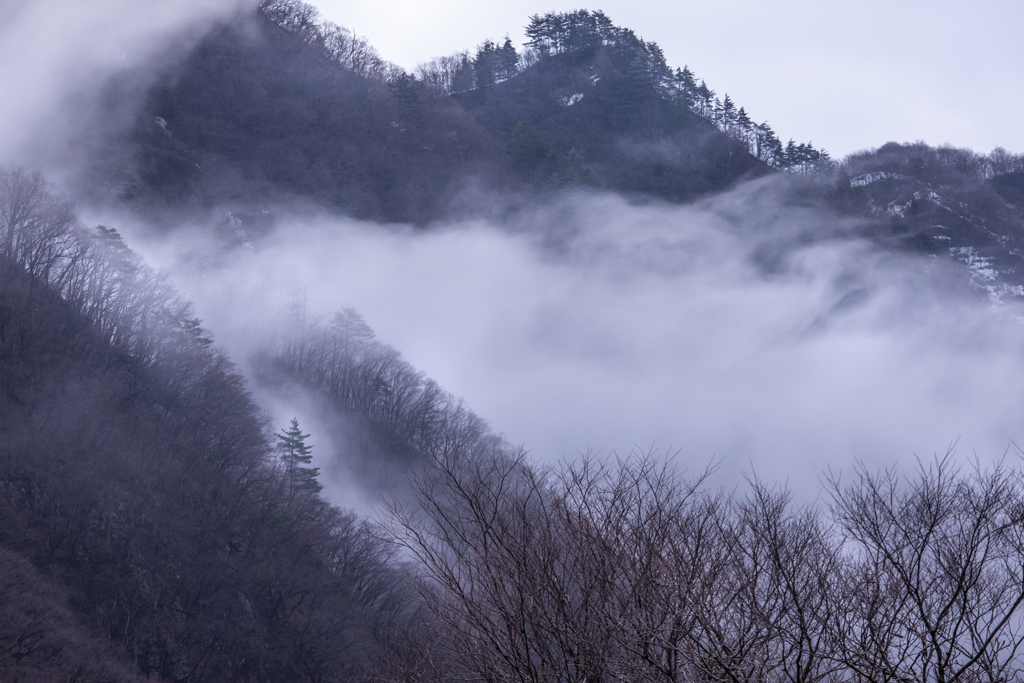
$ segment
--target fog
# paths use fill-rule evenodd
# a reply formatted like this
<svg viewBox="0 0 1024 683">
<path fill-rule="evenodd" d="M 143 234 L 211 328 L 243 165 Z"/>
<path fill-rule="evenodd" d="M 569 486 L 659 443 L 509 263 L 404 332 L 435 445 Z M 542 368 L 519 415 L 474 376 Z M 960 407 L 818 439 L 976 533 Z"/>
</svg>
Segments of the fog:
<svg viewBox="0 0 1024 683">
<path fill-rule="evenodd" d="M 138 235 L 130 241 L 152 261 L 169 270 L 215 334 L 237 359 L 249 358 L 300 291 L 313 317 L 354 305 L 385 342 L 467 404 L 514 444 L 523 444 L 539 462 L 552 462 L 587 452 L 626 454 L 635 449 L 672 453 L 687 468 L 721 461 L 720 476 L 730 483 L 749 471 L 815 494 L 823 469 L 846 470 L 857 459 L 874 468 L 944 453 L 955 442 L 960 456 L 993 459 L 1019 440 L 1024 392 L 1018 311 L 1009 305 L 994 306 L 966 285 L 967 272 L 946 260 L 881 250 L 856 237 L 855 222 L 778 204 L 774 181 L 761 181 L 691 206 L 635 203 L 601 194 L 568 194 L 502 221 L 471 221 L 420 229 L 320 217 L 284 220 L 274 233 L 212 261 L 196 259 L 214 248 L 199 237 L 156 240 Z M 274 406 L 279 422 L 308 409 L 298 397 Z"/>
<path fill-rule="evenodd" d="M 845 469 L 858 459 L 874 468 L 944 453 L 954 442 L 960 455 L 996 458 L 1021 439 L 1024 363 L 1021 356 L 1021 313 L 1009 304 L 995 306 L 967 285 L 966 271 L 944 259 L 882 250 L 859 238 L 851 220 L 781 204 L 774 180 L 752 182 L 709 200 L 686 206 L 634 202 L 601 193 L 564 194 L 499 219 L 454 222 L 419 229 L 280 210 L 276 229 L 267 235 L 250 234 L 229 249 L 212 237 L 226 226 L 196 225 L 162 238 L 130 216 L 85 208 L 84 220 L 118 227 L 151 264 L 167 270 L 220 342 L 242 366 L 286 319 L 285 310 L 300 291 L 313 318 L 355 306 L 384 342 L 471 407 L 511 443 L 522 444 L 542 463 L 589 452 L 607 454 L 654 450 L 697 468 L 717 460 L 727 482 L 749 471 L 812 492 L 824 468 Z M 88 127 L 88 92 L 167 49 L 183 49 L 213 21 L 237 10 L 242 1 L 132 3 L 122 0 L 82 3 L 48 0 L 27 4 L 5 3 L 0 38 L 0 163 L 32 161 L 58 178 L 65 148 Z M 338 448 L 313 400 L 297 391 L 278 395 L 257 387 L 257 396 L 282 427 L 294 413 L 312 433 L 319 465 L 329 465 Z M 338 502 L 351 502 L 357 494 L 342 480 L 327 487 Z"/>
<path fill-rule="evenodd" d="M 91 117 L 97 91 L 114 76 L 134 72 L 162 53 L 187 49 L 212 23 L 254 3 L 249 0 L 149 0 L 143 3 L 126 0 L 35 0 L 28 2 L 0 1 L 0 118 L 0 163 L 21 163 L 38 169 L 44 166 L 51 176 L 58 176 L 71 148 L 98 123 Z"/>
</svg>

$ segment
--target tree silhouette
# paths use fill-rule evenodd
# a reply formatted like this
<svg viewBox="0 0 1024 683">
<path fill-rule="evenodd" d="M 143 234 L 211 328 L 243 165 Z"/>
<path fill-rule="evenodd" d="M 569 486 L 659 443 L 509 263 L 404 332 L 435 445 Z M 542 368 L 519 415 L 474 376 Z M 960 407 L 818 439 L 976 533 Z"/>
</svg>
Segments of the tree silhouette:
<svg viewBox="0 0 1024 683">
<path fill-rule="evenodd" d="M 283 429 L 277 435 L 280 457 L 285 466 L 285 473 L 289 496 L 293 496 L 298 492 L 306 492 L 317 494 L 322 490 L 322 486 L 317 480 L 319 473 L 319 467 L 310 467 L 312 446 L 304 441 L 311 435 L 302 433 L 297 418 L 292 418 L 290 427 L 287 431 Z"/>
</svg>

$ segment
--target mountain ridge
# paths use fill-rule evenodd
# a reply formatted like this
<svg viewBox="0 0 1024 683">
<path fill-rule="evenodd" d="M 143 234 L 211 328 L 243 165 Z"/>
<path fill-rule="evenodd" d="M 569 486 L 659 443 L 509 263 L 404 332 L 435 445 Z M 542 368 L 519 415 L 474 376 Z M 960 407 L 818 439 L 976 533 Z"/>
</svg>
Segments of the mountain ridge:
<svg viewBox="0 0 1024 683">
<path fill-rule="evenodd" d="M 593 458 L 542 468 L 383 342 L 352 308 L 316 321 L 295 294 L 287 336 L 274 337 L 252 364 L 260 388 L 300 387 L 364 459 L 353 472 L 362 486 L 392 494 L 375 524 L 330 504 L 311 490 L 292 491 L 267 418 L 238 369 L 180 295 L 109 227 L 81 225 L 72 206 L 38 175 L 0 167 L 0 520 L 0 596 L 21 596 L 0 606 L 0 676 L 29 681 L 326 681 L 603 680 L 761 680 L 766 669 L 793 672 L 783 653 L 808 648 L 795 674 L 876 671 L 901 680 L 926 679 L 925 669 L 887 659 L 891 650 L 927 640 L 904 607 L 916 595 L 952 595 L 946 614 L 999 631 L 1010 621 L 976 619 L 1010 609 L 1000 599 L 1021 584 L 1023 547 L 1005 528 L 1020 529 L 1024 475 L 1010 467 L 963 475 L 946 456 L 901 483 L 860 470 L 851 489 L 834 482 L 833 518 L 753 479 L 748 498 L 699 488 L 714 467 L 690 482 L 648 453 L 616 463 Z M 918 267 L 942 256 L 959 265 L 964 284 L 993 306 L 1024 298 L 1024 157 L 893 142 L 835 163 L 810 145 L 783 144 L 727 98 L 721 101 L 687 69 L 669 70 L 658 50 L 597 11 L 534 16 L 529 57 L 487 41 L 473 55 L 442 58 L 413 75 L 395 70 L 350 32 L 318 22 L 309 4 L 279 0 L 221 26 L 132 97 L 141 103 L 128 128 L 89 141 L 96 159 L 78 182 L 88 200 L 123 211 L 143 229 L 172 233 L 190 223 L 222 236 L 226 252 L 241 252 L 278 228 L 279 213 L 307 211 L 374 222 L 410 223 L 416 235 L 453 221 L 533 206 L 561 193 L 617 193 L 636 203 L 695 206 L 748 186 L 771 196 L 773 211 L 810 209 L 816 217 L 849 219 L 842 230 L 779 235 L 784 244 L 863 239 L 876 248 L 911 252 Z M 984 613 L 981 597 L 949 578 L 968 575 L 989 558 L 969 542 L 979 538 L 999 549 L 1001 565 L 983 567 L 1004 589 Z M 890 558 L 920 539 L 960 573 L 934 563 L 926 586 L 914 584 Z M 973 646 L 964 678 L 1005 680 L 1017 661 L 990 650 L 990 640 Z M 899 518 L 908 537 L 867 538 L 860 556 L 836 539 L 856 538 L 859 520 Z M 880 629 L 898 639 L 866 647 L 854 636 L 892 616 Z M 868 295 L 838 288 L 831 314 L 854 308 Z M 767 239 L 760 270 L 782 269 Z M 937 509 L 955 511 L 939 520 L 908 514 Z M 794 622 L 798 606 L 814 616 L 811 626 Z M 890 504 L 867 495 L 888 485 Z M 975 631 L 949 641 L 962 650 Z"/>
</svg>

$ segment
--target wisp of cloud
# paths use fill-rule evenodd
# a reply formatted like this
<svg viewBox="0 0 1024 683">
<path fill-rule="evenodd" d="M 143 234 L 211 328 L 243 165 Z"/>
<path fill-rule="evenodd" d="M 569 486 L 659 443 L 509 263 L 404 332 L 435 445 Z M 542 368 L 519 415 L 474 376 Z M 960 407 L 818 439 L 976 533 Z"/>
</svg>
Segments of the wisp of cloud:
<svg viewBox="0 0 1024 683">
<path fill-rule="evenodd" d="M 128 0 L 101 0 L 85 2 L 70 0 L 36 0 L 28 3 L 4 1 L 0 6 L 0 91 L 0 163 L 20 163 L 36 168 L 50 161 L 49 174 L 58 175 L 66 158 L 45 158 L 63 152 L 96 123 L 91 117 L 90 104 L 95 104 L 97 92 L 113 76 L 148 64 L 152 58 L 169 49 L 184 50 L 214 22 L 255 3 L 250 0 L 150 0 L 141 3 Z"/>
<path fill-rule="evenodd" d="M 324 217 L 284 220 L 273 234 L 199 269 L 188 256 L 208 248 L 195 240 L 134 241 L 150 259 L 169 269 L 224 345 L 240 360 L 252 356 L 299 283 L 310 313 L 322 315 L 354 305 L 384 340 L 486 419 L 511 442 L 525 445 L 537 460 L 550 462 L 586 451 L 625 454 L 635 448 L 675 452 L 684 465 L 697 467 L 717 458 L 727 482 L 751 470 L 814 495 L 822 469 L 842 470 L 858 459 L 873 468 L 943 453 L 956 441 L 960 453 L 998 458 L 1019 436 L 1024 399 L 1021 327 L 1010 305 L 996 309 L 964 287 L 965 275 L 943 259 L 884 250 L 856 236 L 855 224 L 825 213 L 780 206 L 771 180 L 752 183 L 697 205 L 638 204 L 603 194 L 568 194 L 502 221 L 469 221 L 423 230 Z"/>
</svg>

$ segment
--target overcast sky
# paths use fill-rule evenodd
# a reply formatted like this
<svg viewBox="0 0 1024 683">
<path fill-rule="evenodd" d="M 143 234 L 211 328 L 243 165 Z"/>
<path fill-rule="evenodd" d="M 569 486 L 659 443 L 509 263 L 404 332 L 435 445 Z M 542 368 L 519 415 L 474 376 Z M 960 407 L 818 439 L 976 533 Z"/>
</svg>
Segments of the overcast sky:
<svg viewBox="0 0 1024 683">
<path fill-rule="evenodd" d="M 783 139 L 809 140 L 838 156 L 893 140 L 956 144 L 987 152 L 998 145 L 1018 153 L 1024 152 L 1024 130 L 1016 115 L 1024 106 L 1022 82 L 1024 6 L 1019 0 L 936 1 L 912 0 L 862 0 L 855 2 L 796 0 L 692 0 L 685 2 L 658 0 L 599 0 L 590 4 L 567 0 L 432 0 L 316 0 L 325 17 L 368 37 L 384 57 L 408 69 L 429 58 L 473 47 L 486 38 L 509 36 L 517 43 L 523 42 L 522 28 L 532 14 L 583 7 L 604 10 L 614 21 L 661 45 L 671 66 L 687 64 L 721 95 L 727 92 L 758 121 L 767 120 Z"/>
</svg>

